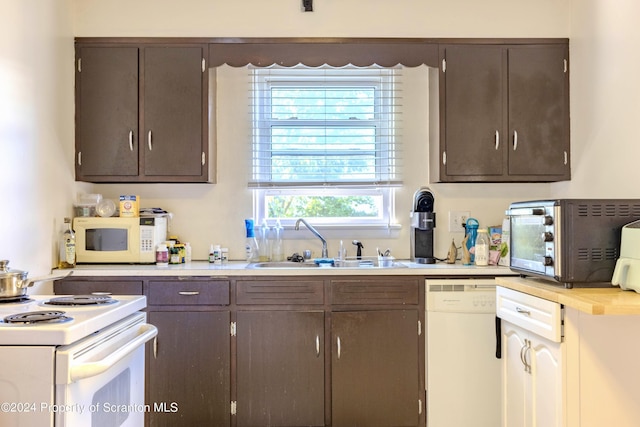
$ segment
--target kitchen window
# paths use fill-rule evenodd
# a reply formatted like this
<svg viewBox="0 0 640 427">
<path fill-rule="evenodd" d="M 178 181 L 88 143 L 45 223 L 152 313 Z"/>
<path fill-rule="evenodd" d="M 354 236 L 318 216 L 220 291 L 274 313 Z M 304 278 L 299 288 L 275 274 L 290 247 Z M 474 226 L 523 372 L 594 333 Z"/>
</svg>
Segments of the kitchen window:
<svg viewBox="0 0 640 427">
<path fill-rule="evenodd" d="M 394 205 L 394 187 L 401 185 L 400 130 L 400 68 L 364 67 L 312 67 L 300 66 L 290 68 L 273 66 L 266 68 L 251 68 L 252 89 L 252 174 L 249 185 L 254 191 L 255 216 L 260 223 L 264 217 L 272 224 L 278 217 L 284 225 L 291 225 L 297 218 L 304 217 L 320 225 L 388 227 L 395 222 Z"/>
</svg>

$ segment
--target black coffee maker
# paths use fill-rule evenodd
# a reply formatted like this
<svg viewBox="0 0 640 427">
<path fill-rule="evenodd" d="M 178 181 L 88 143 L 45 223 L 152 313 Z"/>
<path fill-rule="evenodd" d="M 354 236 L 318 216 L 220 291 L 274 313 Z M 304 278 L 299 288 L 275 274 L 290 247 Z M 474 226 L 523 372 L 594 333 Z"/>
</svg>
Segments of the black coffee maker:
<svg viewBox="0 0 640 427">
<path fill-rule="evenodd" d="M 433 253 L 434 234 L 434 229 L 436 225 L 436 215 L 434 211 L 434 196 L 428 188 L 422 186 L 414 195 L 414 199 L 413 210 L 410 215 L 411 219 L 411 258 L 414 262 L 422 264 L 434 264 L 436 260 Z"/>
</svg>

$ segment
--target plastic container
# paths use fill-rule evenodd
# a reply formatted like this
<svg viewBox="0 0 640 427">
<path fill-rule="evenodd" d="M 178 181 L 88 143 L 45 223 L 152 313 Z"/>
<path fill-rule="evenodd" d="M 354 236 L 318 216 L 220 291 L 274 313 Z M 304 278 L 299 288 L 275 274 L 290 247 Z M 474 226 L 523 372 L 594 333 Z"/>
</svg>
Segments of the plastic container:
<svg viewBox="0 0 640 427">
<path fill-rule="evenodd" d="M 263 219 L 261 226 L 259 230 L 259 235 L 258 248 L 259 254 L 258 258 L 259 262 L 265 262 L 270 261 L 271 256 L 270 251 L 270 229 L 267 223 L 266 219 Z"/>
<path fill-rule="evenodd" d="M 247 262 L 257 262 L 259 255 L 258 244 L 255 237 L 254 227 L 254 223 L 253 219 L 245 219 L 245 257 Z"/>
<path fill-rule="evenodd" d="M 95 212 L 98 216 L 103 217 L 110 217 L 114 215 L 116 211 L 116 206 L 114 201 L 110 199 L 103 199 L 95 206 Z"/>
<path fill-rule="evenodd" d="M 156 249 L 156 265 L 161 266 L 168 266 L 169 258 L 169 252 L 167 247 L 166 244 L 159 244 Z"/>
<path fill-rule="evenodd" d="M 96 215 L 96 205 L 94 204 L 74 204 L 74 217 L 95 217 Z"/>
<path fill-rule="evenodd" d="M 480 266 L 487 266 L 489 263 L 489 252 L 491 241 L 488 233 L 486 229 L 479 229 L 478 233 L 476 238 L 474 256 L 475 254 L 475 265 Z"/>
<path fill-rule="evenodd" d="M 185 263 L 191 263 L 192 259 L 192 248 L 189 242 L 186 242 L 185 245 Z"/>
<path fill-rule="evenodd" d="M 279 262 L 285 260 L 284 250 L 283 243 L 283 236 L 284 230 L 279 219 L 278 219 L 272 231 L 271 252 L 271 260 Z"/>
</svg>

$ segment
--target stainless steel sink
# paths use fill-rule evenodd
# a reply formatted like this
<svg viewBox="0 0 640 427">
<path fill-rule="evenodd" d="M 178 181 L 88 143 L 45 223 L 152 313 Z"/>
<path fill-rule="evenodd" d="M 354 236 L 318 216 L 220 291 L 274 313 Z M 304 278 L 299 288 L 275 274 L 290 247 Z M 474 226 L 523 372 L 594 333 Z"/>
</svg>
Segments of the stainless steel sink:
<svg viewBox="0 0 640 427">
<path fill-rule="evenodd" d="M 347 259 L 345 260 L 336 260 L 332 266 L 321 267 L 324 268 L 406 268 L 408 267 L 406 265 L 394 260 L 387 260 L 380 266 L 377 259 Z M 294 269 L 317 268 L 320 266 L 312 262 L 294 262 L 286 261 L 284 262 L 261 262 L 248 264 L 246 268 L 249 269 Z"/>
<path fill-rule="evenodd" d="M 261 262 L 248 264 L 246 268 L 249 269 L 260 269 L 264 268 L 289 269 L 312 268 L 318 268 L 318 265 L 312 262 L 297 262 L 285 261 L 283 262 Z"/>
</svg>

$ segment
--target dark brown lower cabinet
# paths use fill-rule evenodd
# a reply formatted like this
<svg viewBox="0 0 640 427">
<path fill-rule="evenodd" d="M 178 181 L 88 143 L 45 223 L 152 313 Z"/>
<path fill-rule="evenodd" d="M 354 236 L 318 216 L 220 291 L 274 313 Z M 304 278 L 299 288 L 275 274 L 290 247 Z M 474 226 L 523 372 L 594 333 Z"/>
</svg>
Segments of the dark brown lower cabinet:
<svg viewBox="0 0 640 427">
<path fill-rule="evenodd" d="M 412 310 L 393 310 L 335 312 L 331 313 L 332 360 L 331 364 L 332 402 L 332 427 L 361 427 L 419 426 L 419 374 L 418 347 L 419 343 L 418 328 L 418 310 Z"/>
<path fill-rule="evenodd" d="M 325 380 L 324 311 L 237 311 L 237 427 L 282 426 L 324 426 L 325 409 L 324 405 L 325 391 Z"/>
<path fill-rule="evenodd" d="M 147 413 L 147 426 L 183 427 L 204 426 L 230 426 L 230 336 L 229 332 L 230 318 L 230 311 L 155 311 L 151 309 L 148 314 L 148 321 L 158 328 L 157 341 L 147 353 L 147 404 L 151 405 L 152 410 Z M 154 411 L 154 405 L 163 405 L 168 411 Z"/>
<path fill-rule="evenodd" d="M 347 427 L 412 427 L 425 425 L 425 415 L 419 411 L 424 405 L 424 337 L 419 333 L 424 311 L 423 277 L 284 277 L 231 279 L 210 277 L 96 277 L 63 278 L 54 285 L 55 293 L 144 293 L 147 297 L 148 322 L 158 327 L 158 336 L 146 346 L 146 402 L 151 409 L 145 414 L 145 426 L 282 427 L 318 426 Z"/>
</svg>

